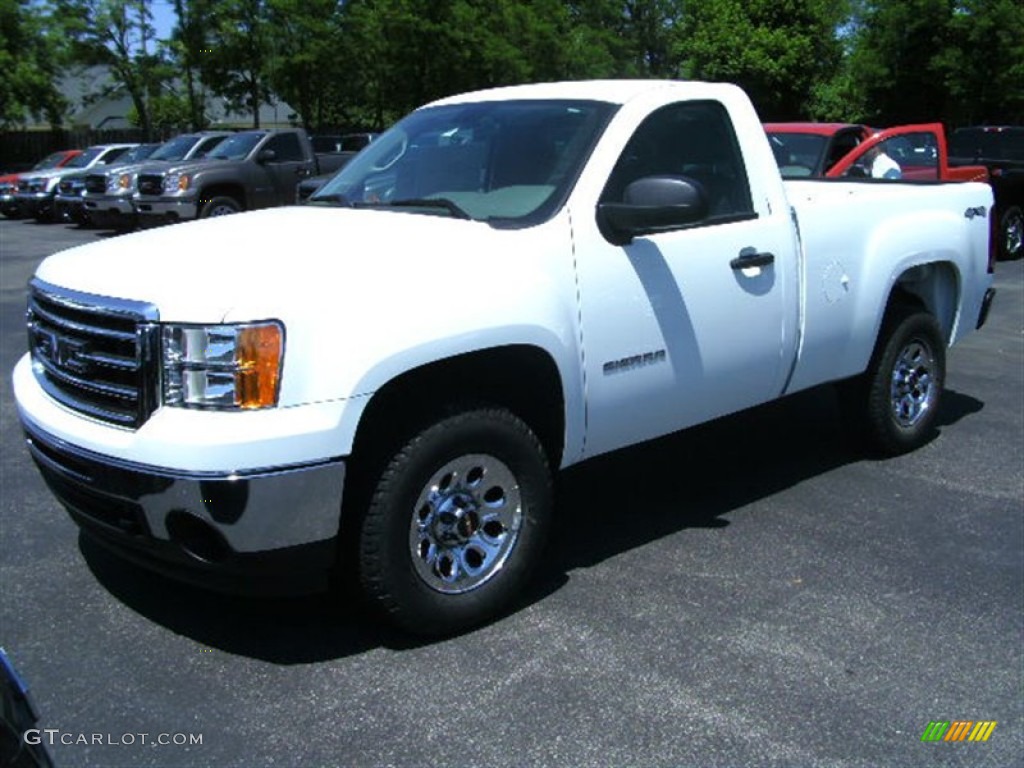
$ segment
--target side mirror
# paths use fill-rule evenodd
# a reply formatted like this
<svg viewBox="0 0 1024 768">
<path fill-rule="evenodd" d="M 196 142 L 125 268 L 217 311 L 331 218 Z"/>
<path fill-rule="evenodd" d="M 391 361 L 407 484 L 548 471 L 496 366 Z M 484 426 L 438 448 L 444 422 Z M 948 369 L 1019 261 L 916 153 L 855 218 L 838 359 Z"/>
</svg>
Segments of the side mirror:
<svg viewBox="0 0 1024 768">
<path fill-rule="evenodd" d="M 273 162 L 276 158 L 276 151 L 269 149 L 263 149 L 258 154 L 256 159 L 258 163 L 268 163 Z"/>
<path fill-rule="evenodd" d="M 641 178 L 629 184 L 623 193 L 623 202 L 605 202 L 598 205 L 597 213 L 598 225 L 603 235 L 614 245 L 625 245 L 631 242 L 635 237 L 678 229 L 704 219 L 708 213 L 707 197 L 702 185 L 694 179 L 683 176 L 658 175 Z"/>
</svg>

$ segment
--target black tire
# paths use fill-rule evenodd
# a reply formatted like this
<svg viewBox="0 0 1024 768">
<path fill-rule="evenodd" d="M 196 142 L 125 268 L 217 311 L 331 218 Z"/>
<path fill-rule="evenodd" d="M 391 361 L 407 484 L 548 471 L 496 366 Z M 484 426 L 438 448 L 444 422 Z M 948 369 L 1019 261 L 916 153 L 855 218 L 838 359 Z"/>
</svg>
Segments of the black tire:
<svg viewBox="0 0 1024 768">
<path fill-rule="evenodd" d="M 1013 260 L 1024 257 L 1024 214 L 1020 206 L 1011 206 L 1000 216 L 999 235 L 999 255 L 1002 260 Z"/>
<path fill-rule="evenodd" d="M 364 595 L 387 620 L 405 631 L 426 636 L 449 635 L 482 623 L 498 615 L 518 595 L 532 573 L 542 551 L 551 515 L 552 479 L 546 456 L 535 434 L 518 417 L 503 409 L 482 409 L 460 413 L 441 420 L 421 431 L 392 456 L 378 479 L 358 531 L 358 579 Z"/>
<path fill-rule="evenodd" d="M 199 213 L 199 218 L 207 218 L 216 216 L 229 215 L 243 211 L 242 205 L 235 199 L 229 196 L 218 196 L 205 201 L 202 206 Z"/>
<path fill-rule="evenodd" d="M 873 356 L 865 373 L 842 384 L 839 389 L 846 416 L 854 435 L 862 441 L 871 453 L 886 456 L 894 456 L 917 449 L 931 440 L 935 433 L 935 423 L 945 379 L 945 345 L 941 331 L 933 316 L 917 306 L 896 305 L 887 312 Z"/>
</svg>

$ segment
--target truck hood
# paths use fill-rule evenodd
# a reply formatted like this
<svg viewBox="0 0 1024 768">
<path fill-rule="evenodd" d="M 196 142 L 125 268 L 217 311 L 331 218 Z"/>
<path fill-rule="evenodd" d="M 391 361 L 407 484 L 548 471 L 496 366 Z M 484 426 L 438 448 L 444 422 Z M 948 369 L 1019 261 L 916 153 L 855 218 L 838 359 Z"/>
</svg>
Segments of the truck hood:
<svg viewBox="0 0 1024 768">
<path fill-rule="evenodd" d="M 34 172 L 24 172 L 20 174 L 20 178 L 25 179 L 44 179 L 61 178 L 68 175 L 76 173 L 83 173 L 90 169 L 87 168 L 61 168 L 57 169 L 51 169 Z"/>
<path fill-rule="evenodd" d="M 203 323 L 280 320 L 285 326 L 286 355 L 281 405 L 319 402 L 373 391 L 404 370 L 485 347 L 518 344 L 567 348 L 575 343 L 576 302 L 569 217 L 567 213 L 538 226 L 512 230 L 496 229 L 485 223 L 399 210 L 367 210 L 299 206 L 246 213 L 163 227 L 83 246 L 48 257 L 36 272 L 46 282 L 84 292 L 153 303 L 163 322 Z"/>
<path fill-rule="evenodd" d="M 523 247 L 521 230 L 499 231 L 484 223 L 411 212 L 292 206 L 167 226 L 73 248 L 46 258 L 36 272 L 45 282 L 83 292 L 155 304 L 163 321 L 206 323 L 306 315 L 349 314 L 357 317 L 384 312 L 395 303 L 431 301 L 429 291 L 496 291 L 508 266 L 498 269 L 502 241 L 516 250 Z"/>
<path fill-rule="evenodd" d="M 238 161 L 212 159 L 208 158 L 195 158 L 197 159 L 170 161 L 144 161 L 139 169 L 139 173 L 151 173 L 155 174 L 172 173 L 190 173 L 200 169 L 223 166 L 235 166 Z"/>
<path fill-rule="evenodd" d="M 153 165 L 159 165 L 162 161 L 152 161 L 145 160 L 134 163 L 118 164 L 105 166 L 95 167 L 89 171 L 89 175 L 117 175 L 125 173 L 136 173 L 146 167 Z"/>
</svg>

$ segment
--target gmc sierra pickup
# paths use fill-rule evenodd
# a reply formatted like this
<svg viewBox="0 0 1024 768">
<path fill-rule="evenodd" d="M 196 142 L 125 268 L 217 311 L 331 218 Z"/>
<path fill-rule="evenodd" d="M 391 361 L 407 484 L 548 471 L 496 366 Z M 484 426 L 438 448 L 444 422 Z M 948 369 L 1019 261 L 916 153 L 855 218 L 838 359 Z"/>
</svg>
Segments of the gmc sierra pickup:
<svg viewBox="0 0 1024 768">
<path fill-rule="evenodd" d="M 204 131 L 195 133 L 179 135 L 156 148 L 145 160 L 144 164 L 139 162 L 108 170 L 89 173 L 85 176 L 82 201 L 86 215 L 94 226 L 126 231 L 136 227 L 136 215 L 132 197 L 136 191 L 139 171 L 145 166 L 152 174 L 157 167 L 201 159 L 232 134 L 224 131 Z"/>
<path fill-rule="evenodd" d="M 132 196 L 133 208 L 140 222 L 154 223 L 204 218 L 294 203 L 297 182 L 316 173 L 317 163 L 306 132 L 299 130 L 253 130 L 234 134 L 220 143 L 203 158 L 152 166 L 144 166 L 137 171 L 135 191 Z"/>
<path fill-rule="evenodd" d="M 783 181 L 754 109 L 738 87 L 691 82 L 607 81 L 520 86 L 450 97 L 416 110 L 372 143 L 303 206 L 255 212 L 123 237 L 58 253 L 43 261 L 28 287 L 28 351 L 13 370 L 14 389 L 30 452 L 57 497 L 85 531 L 126 558 L 209 587 L 283 590 L 325 586 L 331 572 L 354 579 L 382 614 L 408 631 L 439 635 L 481 623 L 507 608 L 535 569 L 553 515 L 554 470 L 824 383 L 839 382 L 844 402 L 875 452 L 897 455 L 931 439 L 944 380 L 946 348 L 983 324 L 992 299 L 988 212 L 993 195 L 986 185 Z"/>
</svg>

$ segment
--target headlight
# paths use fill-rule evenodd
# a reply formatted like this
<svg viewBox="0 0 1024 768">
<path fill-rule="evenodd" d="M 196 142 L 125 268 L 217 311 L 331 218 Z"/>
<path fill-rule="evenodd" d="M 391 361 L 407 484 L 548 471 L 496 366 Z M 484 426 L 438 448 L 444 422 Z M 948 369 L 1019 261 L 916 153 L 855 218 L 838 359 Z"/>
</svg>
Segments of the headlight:
<svg viewBox="0 0 1024 768">
<path fill-rule="evenodd" d="M 128 173 L 123 173 L 119 174 L 111 174 L 106 177 L 105 189 L 108 194 L 126 194 L 132 191 L 133 188 L 134 174 Z"/>
<path fill-rule="evenodd" d="M 189 189 L 191 179 L 188 174 L 170 173 L 164 176 L 163 183 L 163 192 L 168 193 L 182 192 Z"/>
<path fill-rule="evenodd" d="M 284 348 L 284 327 L 275 320 L 260 323 L 210 326 L 165 325 L 162 334 L 163 400 L 165 405 L 235 410 L 265 408 L 277 405 Z"/>
</svg>

